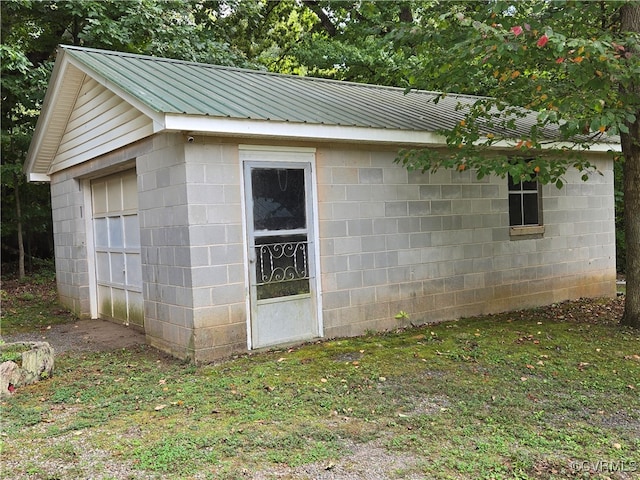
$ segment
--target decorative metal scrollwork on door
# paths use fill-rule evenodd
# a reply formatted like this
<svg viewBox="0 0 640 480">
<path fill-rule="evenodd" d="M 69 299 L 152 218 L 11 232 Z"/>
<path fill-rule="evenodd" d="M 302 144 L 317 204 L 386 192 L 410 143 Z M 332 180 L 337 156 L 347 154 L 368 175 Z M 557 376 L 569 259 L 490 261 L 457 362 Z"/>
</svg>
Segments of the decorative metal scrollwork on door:
<svg viewBox="0 0 640 480">
<path fill-rule="evenodd" d="M 256 276 L 257 296 L 259 300 L 309 293 L 308 241 L 304 240 L 287 242 L 265 243 L 255 245 L 256 255 Z"/>
<path fill-rule="evenodd" d="M 284 282 L 309 278 L 307 255 L 308 242 L 284 242 L 282 243 L 276 243 L 256 245 L 257 269 L 257 284 L 261 285 L 279 282 Z"/>
</svg>

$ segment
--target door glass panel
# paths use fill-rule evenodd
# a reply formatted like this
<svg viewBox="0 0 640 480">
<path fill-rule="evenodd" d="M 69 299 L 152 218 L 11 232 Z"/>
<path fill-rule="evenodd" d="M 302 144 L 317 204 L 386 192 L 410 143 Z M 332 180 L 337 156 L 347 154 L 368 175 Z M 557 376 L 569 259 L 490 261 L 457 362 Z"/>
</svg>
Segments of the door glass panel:
<svg viewBox="0 0 640 480">
<path fill-rule="evenodd" d="M 121 179 L 122 178 L 118 177 L 107 179 L 107 207 L 110 212 L 123 210 L 122 198 L 122 194 Z"/>
<path fill-rule="evenodd" d="M 93 208 L 94 214 L 101 214 L 107 212 L 106 184 L 102 182 L 97 182 L 93 184 L 92 193 L 93 191 Z"/>
<path fill-rule="evenodd" d="M 138 206 L 137 187 L 137 178 L 135 172 L 132 173 L 124 177 L 123 178 L 122 189 L 123 187 L 123 210 L 137 210 Z"/>
<path fill-rule="evenodd" d="M 120 253 L 110 253 L 111 263 L 111 282 L 123 285 L 125 284 L 125 273 L 124 254 Z"/>
<path fill-rule="evenodd" d="M 257 238 L 255 246 L 256 254 L 256 274 L 257 296 L 258 300 L 309 293 L 309 277 L 308 244 L 306 235 L 289 235 L 285 236 L 273 236 Z"/>
<path fill-rule="evenodd" d="M 253 210 L 254 230 L 277 230 L 306 228 L 304 169 L 296 169 L 278 168 L 274 169 L 256 168 L 251 170 L 251 177 L 253 197 Z"/>
<path fill-rule="evenodd" d="M 125 270 L 126 276 L 126 284 L 132 287 L 142 287 L 141 273 L 141 269 L 140 254 L 134 253 L 125 254 L 125 258 L 126 266 Z"/>
<path fill-rule="evenodd" d="M 124 242 L 124 246 L 128 248 L 140 248 L 140 233 L 138 217 L 137 215 L 129 215 L 123 217 L 124 221 L 125 238 Z"/>
<path fill-rule="evenodd" d="M 111 279 L 110 274 L 111 269 L 109 259 L 109 253 L 103 252 L 96 252 L 96 274 L 98 282 L 110 282 Z"/>
<path fill-rule="evenodd" d="M 107 218 L 94 218 L 95 242 L 97 247 L 108 247 L 108 233 Z"/>
<path fill-rule="evenodd" d="M 109 235 L 109 246 L 113 248 L 124 248 L 123 239 L 123 234 L 122 217 L 118 216 L 119 217 L 109 217 L 108 225 Z"/>
</svg>

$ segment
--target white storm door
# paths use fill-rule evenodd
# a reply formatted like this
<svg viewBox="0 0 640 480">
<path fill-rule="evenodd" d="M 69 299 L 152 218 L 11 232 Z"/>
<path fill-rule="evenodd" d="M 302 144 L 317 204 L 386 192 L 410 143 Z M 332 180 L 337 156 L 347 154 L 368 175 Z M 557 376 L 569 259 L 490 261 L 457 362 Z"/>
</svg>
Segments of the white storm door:
<svg viewBox="0 0 640 480">
<path fill-rule="evenodd" d="M 94 180 L 91 183 L 95 254 L 95 266 L 97 290 L 98 317 L 109 319 L 143 328 L 143 305 L 141 263 L 140 231 L 138 219 L 138 200 L 136 171 L 130 171 Z"/>
<path fill-rule="evenodd" d="M 244 173 L 246 204 L 246 224 L 249 267 L 250 315 L 251 342 L 253 349 L 313 338 L 319 336 L 317 313 L 314 237 L 311 202 L 311 164 L 302 162 L 248 162 L 244 163 Z"/>
</svg>

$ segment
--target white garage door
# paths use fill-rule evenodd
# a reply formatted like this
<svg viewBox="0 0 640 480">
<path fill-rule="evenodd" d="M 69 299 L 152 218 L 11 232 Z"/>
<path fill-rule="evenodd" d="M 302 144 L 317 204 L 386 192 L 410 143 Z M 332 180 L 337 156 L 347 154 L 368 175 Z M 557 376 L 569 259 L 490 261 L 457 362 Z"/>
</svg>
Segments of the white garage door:
<svg viewBox="0 0 640 480">
<path fill-rule="evenodd" d="M 91 181 L 92 192 L 94 237 L 95 241 L 98 306 L 99 316 L 143 328 L 143 307 L 140 248 L 140 232 L 138 218 L 137 180 L 135 171 L 129 171 Z"/>
</svg>

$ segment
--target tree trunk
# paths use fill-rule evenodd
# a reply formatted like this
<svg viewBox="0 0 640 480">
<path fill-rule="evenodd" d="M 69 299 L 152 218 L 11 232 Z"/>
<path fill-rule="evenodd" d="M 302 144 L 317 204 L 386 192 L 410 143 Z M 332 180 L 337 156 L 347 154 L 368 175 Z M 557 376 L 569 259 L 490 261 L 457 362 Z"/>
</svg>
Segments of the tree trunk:
<svg viewBox="0 0 640 480">
<path fill-rule="evenodd" d="M 21 205 L 20 197 L 19 192 L 19 180 L 16 175 L 14 187 L 15 191 L 16 212 L 17 222 L 17 236 L 19 255 L 18 263 L 19 267 L 19 279 L 21 280 L 25 278 L 25 257 L 23 235 L 22 228 Z"/>
<path fill-rule="evenodd" d="M 331 37 L 335 37 L 338 33 L 337 29 L 329 17 L 322 8 L 317 0 L 302 0 L 303 4 L 304 4 L 317 15 L 321 23 L 322 27 Z"/>
<path fill-rule="evenodd" d="M 627 123 L 629 134 L 621 133 L 621 139 L 622 151 L 625 159 L 624 168 L 624 185 L 623 189 L 625 210 L 624 214 L 625 226 L 625 239 L 627 252 L 625 309 L 622 323 L 640 329 L 640 111 L 637 111 L 635 123 Z M 622 31 L 636 32 L 640 33 L 640 4 L 625 4 L 620 10 Z M 630 89 L 640 96 L 640 82 L 636 81 Z M 639 52 L 634 52 L 636 56 Z"/>
<path fill-rule="evenodd" d="M 625 309 L 622 324 L 640 328 L 640 143 L 640 120 L 636 120 L 630 129 L 630 134 L 622 136 L 629 138 L 623 139 L 623 152 L 625 157 L 624 170 L 624 209 L 626 254 L 626 284 Z M 640 119 L 640 111 L 637 115 Z"/>
</svg>

